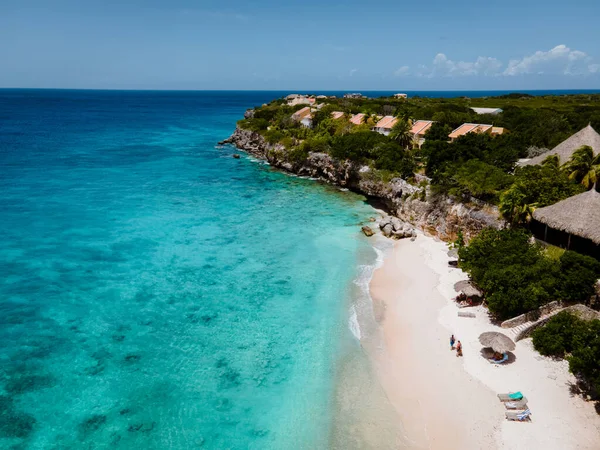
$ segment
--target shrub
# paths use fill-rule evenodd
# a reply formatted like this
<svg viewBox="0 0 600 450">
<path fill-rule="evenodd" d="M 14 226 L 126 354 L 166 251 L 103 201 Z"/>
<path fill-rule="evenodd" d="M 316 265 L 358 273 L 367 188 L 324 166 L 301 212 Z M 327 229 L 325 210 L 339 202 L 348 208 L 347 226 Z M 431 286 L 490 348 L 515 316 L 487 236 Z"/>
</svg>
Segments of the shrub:
<svg viewBox="0 0 600 450">
<path fill-rule="evenodd" d="M 543 326 L 535 330 L 532 335 L 534 347 L 541 355 L 564 358 L 567 353 L 571 353 L 577 340 L 576 336 L 582 334 L 583 321 L 576 316 L 563 310 L 552 318 Z"/>
<path fill-rule="evenodd" d="M 489 228 L 484 230 L 470 242 L 470 246 L 459 249 L 460 266 L 471 275 L 476 284 L 484 290 L 490 312 L 501 319 L 506 319 L 534 309 L 552 300 L 555 294 L 559 265 L 545 256 L 540 245 L 529 243 L 529 234 L 517 229 L 499 230 Z"/>
<path fill-rule="evenodd" d="M 565 251 L 559 259 L 560 265 L 560 273 L 558 295 L 561 300 L 569 302 L 586 302 L 595 293 L 594 286 L 596 281 L 600 276 L 600 263 L 594 258 L 571 251 Z"/>
</svg>

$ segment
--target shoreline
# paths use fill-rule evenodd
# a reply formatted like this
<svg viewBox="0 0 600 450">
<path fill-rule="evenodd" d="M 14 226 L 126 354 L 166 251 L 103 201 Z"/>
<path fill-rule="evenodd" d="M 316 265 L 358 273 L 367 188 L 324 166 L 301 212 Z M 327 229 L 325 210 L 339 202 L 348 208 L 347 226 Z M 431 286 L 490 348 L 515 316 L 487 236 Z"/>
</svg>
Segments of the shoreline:
<svg viewBox="0 0 600 450">
<path fill-rule="evenodd" d="M 578 449 L 597 449 L 600 441 L 600 419 L 592 403 L 570 393 L 568 384 L 575 381 L 565 361 L 554 361 L 540 355 L 534 350 L 530 338 L 517 342 L 515 363 L 501 366 L 491 364 L 481 356 L 478 335 L 485 331 L 506 331 L 492 324 L 484 307 L 470 308 L 477 318 L 461 318 L 457 316 L 458 308 L 451 299 L 455 296 L 454 283 L 468 278 L 463 271 L 448 266 L 447 244 L 419 232 L 414 242 L 407 239 L 398 241 L 386 255 L 382 267 L 375 271 L 370 286 L 374 315 L 379 325 L 381 342 L 361 339 L 361 344 L 371 361 L 378 380 L 399 417 L 410 449 L 546 449 L 555 450 Z M 504 416 L 505 409 L 496 397 L 496 393 L 520 390 L 527 396 L 533 419 L 528 423 L 508 422 Z M 463 343 L 464 356 L 458 359 L 450 349 L 448 340 L 452 333 Z"/>
</svg>

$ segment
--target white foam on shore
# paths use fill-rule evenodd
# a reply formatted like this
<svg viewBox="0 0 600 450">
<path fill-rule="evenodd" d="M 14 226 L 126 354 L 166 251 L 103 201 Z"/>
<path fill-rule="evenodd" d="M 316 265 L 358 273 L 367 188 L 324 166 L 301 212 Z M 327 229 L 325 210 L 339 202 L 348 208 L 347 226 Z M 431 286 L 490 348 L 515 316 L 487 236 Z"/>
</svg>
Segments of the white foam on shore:
<svg viewBox="0 0 600 450">
<path fill-rule="evenodd" d="M 386 252 L 393 248 L 393 244 L 386 239 L 380 236 L 375 236 L 375 243 L 372 247 L 376 254 L 375 261 L 371 264 L 358 266 L 358 274 L 353 282 L 358 288 L 358 294 L 350 307 L 350 312 L 348 322 L 348 327 L 357 340 L 360 341 L 363 334 L 359 324 L 359 317 L 368 311 L 372 314 L 372 301 L 370 293 L 370 283 L 373 277 L 374 272 L 383 265 L 386 254 Z"/>
</svg>

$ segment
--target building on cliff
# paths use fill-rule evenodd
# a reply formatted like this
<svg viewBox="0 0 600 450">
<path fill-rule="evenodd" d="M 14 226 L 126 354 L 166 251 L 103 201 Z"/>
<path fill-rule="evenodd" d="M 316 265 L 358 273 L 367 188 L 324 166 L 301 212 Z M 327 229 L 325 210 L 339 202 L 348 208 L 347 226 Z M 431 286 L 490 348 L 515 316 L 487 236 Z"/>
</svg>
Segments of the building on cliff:
<svg viewBox="0 0 600 450">
<path fill-rule="evenodd" d="M 412 124 L 411 133 L 413 136 L 413 140 L 420 149 L 425 140 L 425 136 L 426 132 L 430 129 L 434 122 L 427 120 L 417 120 Z"/>
<path fill-rule="evenodd" d="M 484 133 L 492 135 L 496 135 L 503 134 L 505 128 L 499 127 L 495 127 L 492 125 L 485 124 L 465 123 L 460 126 L 451 132 L 449 136 L 450 141 L 454 141 L 456 139 L 469 133 Z"/>
<path fill-rule="evenodd" d="M 570 160 L 574 152 L 582 146 L 586 145 L 592 148 L 594 155 L 598 155 L 600 152 L 600 136 L 590 124 L 589 125 L 559 144 L 551 150 L 531 159 L 526 160 L 522 160 L 519 162 L 520 166 L 541 164 L 547 157 L 555 155 L 559 157 L 559 162 L 561 165 Z"/>
<path fill-rule="evenodd" d="M 393 127 L 399 120 L 393 116 L 385 116 L 379 120 L 371 130 L 387 136 L 389 135 Z"/>
<path fill-rule="evenodd" d="M 312 128 L 312 112 L 311 107 L 307 106 L 297 111 L 291 116 L 294 121 L 300 122 L 301 125 L 307 128 Z"/>
<path fill-rule="evenodd" d="M 531 228 L 535 236 L 539 239 L 554 245 L 570 250 L 574 250 L 600 259 L 600 193 L 595 185 L 591 190 L 571 197 L 552 205 L 534 210 Z"/>
<path fill-rule="evenodd" d="M 365 115 L 366 114 L 360 113 L 351 116 L 350 122 L 355 125 L 360 125 L 364 123 L 364 119 Z"/>
</svg>

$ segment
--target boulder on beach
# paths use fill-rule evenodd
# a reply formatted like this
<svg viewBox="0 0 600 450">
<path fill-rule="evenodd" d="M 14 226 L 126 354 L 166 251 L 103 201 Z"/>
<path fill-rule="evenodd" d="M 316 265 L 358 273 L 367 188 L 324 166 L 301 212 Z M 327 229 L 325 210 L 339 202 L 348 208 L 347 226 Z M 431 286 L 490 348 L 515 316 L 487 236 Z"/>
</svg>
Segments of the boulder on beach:
<svg viewBox="0 0 600 450">
<path fill-rule="evenodd" d="M 411 238 L 416 236 L 416 232 L 410 224 L 406 223 L 395 217 L 388 217 L 383 218 L 379 224 L 379 226 L 384 236 L 396 239 Z"/>
<path fill-rule="evenodd" d="M 363 226 L 361 229 L 365 236 L 370 237 L 374 235 L 374 231 L 368 226 Z"/>
</svg>

